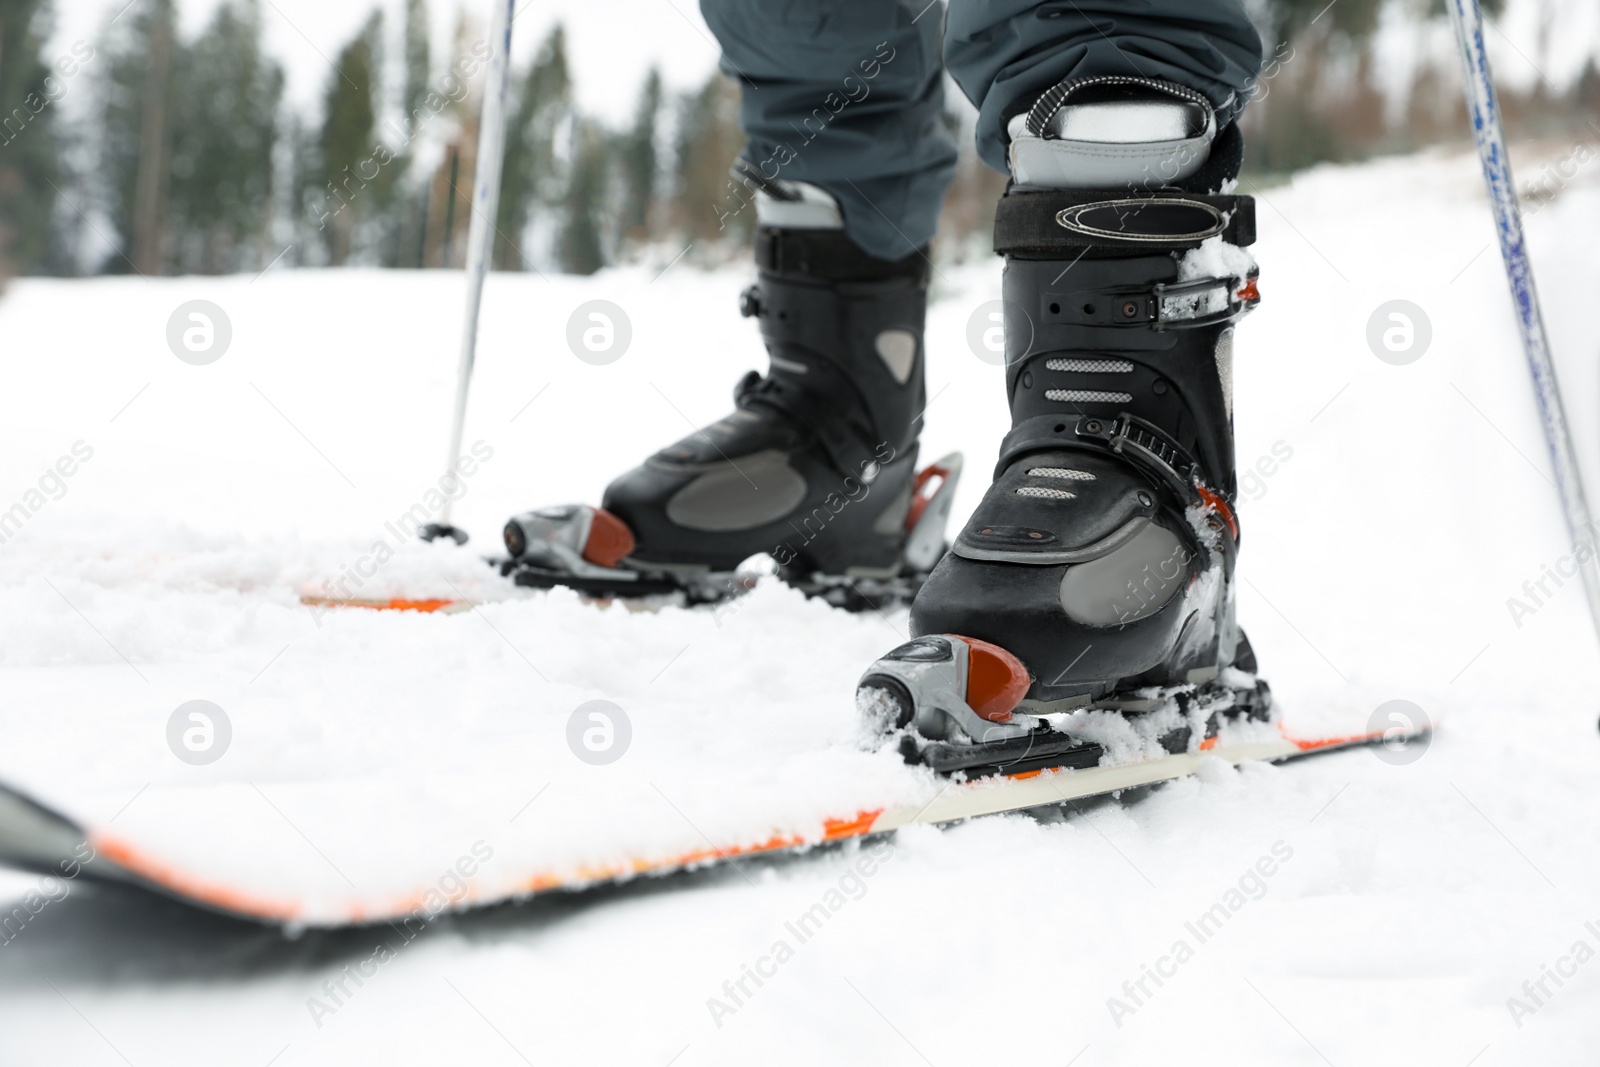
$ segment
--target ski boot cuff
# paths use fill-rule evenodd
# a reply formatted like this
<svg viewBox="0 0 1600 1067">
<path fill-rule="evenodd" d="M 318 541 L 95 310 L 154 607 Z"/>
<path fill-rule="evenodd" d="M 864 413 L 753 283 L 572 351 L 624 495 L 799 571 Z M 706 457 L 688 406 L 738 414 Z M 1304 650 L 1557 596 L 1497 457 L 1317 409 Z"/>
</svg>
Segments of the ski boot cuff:
<svg viewBox="0 0 1600 1067">
<path fill-rule="evenodd" d="M 862 250 L 841 230 L 813 229 L 792 229 L 762 226 L 757 231 L 754 243 L 754 260 L 762 273 L 834 282 L 906 280 L 925 286 L 930 268 L 925 248 L 896 261 L 878 259 Z"/>
<path fill-rule="evenodd" d="M 758 404 L 776 409 L 815 434 L 837 469 L 871 482 L 881 464 L 914 448 L 925 400 L 922 341 L 929 265 L 920 253 L 892 263 L 869 256 L 840 231 L 760 229 L 755 240 L 755 259 L 761 271 L 759 281 L 741 294 L 740 314 L 757 319 L 770 358 L 766 376 L 751 372 L 735 391 L 738 405 Z"/>
<path fill-rule="evenodd" d="M 1204 94 L 1170 81 L 1119 75 L 1068 78 L 1042 94 L 1026 112 L 1012 114 L 1007 122 L 1009 168 L 1016 187 L 1064 189 L 1111 188 L 1138 190 L 1174 189 L 1202 193 L 1224 191 L 1239 172 L 1244 146 L 1235 122 L 1219 128 L 1215 110 Z"/>
</svg>

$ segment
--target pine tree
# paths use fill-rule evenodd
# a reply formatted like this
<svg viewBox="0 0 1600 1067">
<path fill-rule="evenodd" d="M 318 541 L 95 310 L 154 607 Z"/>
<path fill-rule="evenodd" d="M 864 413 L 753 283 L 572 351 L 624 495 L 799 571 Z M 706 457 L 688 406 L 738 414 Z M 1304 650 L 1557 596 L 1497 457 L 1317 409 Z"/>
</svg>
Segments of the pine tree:
<svg viewBox="0 0 1600 1067">
<path fill-rule="evenodd" d="M 425 104 L 430 92 L 431 64 L 430 24 L 426 0 L 406 0 L 404 32 L 404 84 L 401 102 L 404 114 L 400 126 L 404 142 L 399 146 L 396 167 L 398 176 L 416 178 L 410 173 L 414 164 L 418 137 L 431 115 Z M 414 189 L 396 188 L 396 206 L 399 217 L 392 260 L 386 258 L 386 266 L 420 266 L 427 234 L 428 191 L 424 181 Z"/>
<path fill-rule="evenodd" d="M 430 22 L 426 0 L 406 0 L 404 35 L 405 78 L 403 104 L 407 117 L 406 122 L 408 130 L 414 127 L 416 114 L 423 109 L 423 101 L 428 92 L 431 72 Z"/>
<path fill-rule="evenodd" d="M 28 270 L 44 256 L 60 178 L 54 101 L 65 93 L 65 68 L 53 71 L 40 59 L 48 13 L 42 0 L 12 0 L 0 4 L 0 102 L 11 109 L 0 117 L 0 288 L 10 275 Z M 74 76 L 79 59 L 71 58 Z"/>
<path fill-rule="evenodd" d="M 174 131 L 168 212 L 175 238 L 174 259 L 179 271 L 213 273 L 243 269 L 255 263 L 261 250 L 259 239 L 270 221 L 274 147 L 278 138 L 277 112 L 284 85 L 283 71 L 262 54 L 258 0 L 230 0 L 217 9 L 209 26 L 192 46 L 184 50 L 172 110 Z"/>
<path fill-rule="evenodd" d="M 558 24 L 545 39 L 509 105 L 499 206 L 497 210 L 494 264 L 501 269 L 522 269 L 521 238 L 535 209 L 557 204 L 561 196 L 559 182 L 560 170 L 553 151 L 557 130 L 570 114 L 571 86 L 567 62 L 563 27 Z"/>
<path fill-rule="evenodd" d="M 1591 57 L 1573 86 L 1572 95 L 1579 116 L 1600 114 L 1600 65 Z"/>
<path fill-rule="evenodd" d="M 601 213 L 605 194 L 606 176 L 606 156 L 602 132 L 590 122 L 581 121 L 575 132 L 575 151 L 563 208 L 563 226 L 557 251 L 563 272 L 581 275 L 593 274 L 604 265 Z"/>
<path fill-rule="evenodd" d="M 344 265 L 356 249 L 357 228 L 364 219 L 375 217 L 384 205 L 384 191 L 393 187 L 394 167 L 385 166 L 392 160 L 374 138 L 380 86 L 382 14 L 375 10 L 355 39 L 340 51 L 325 97 L 324 120 L 317 141 L 310 209 L 332 265 Z"/>
<path fill-rule="evenodd" d="M 739 91 L 731 80 L 717 71 L 699 92 L 685 97 L 680 101 L 676 158 L 675 216 L 684 236 L 693 241 L 715 241 L 722 238 L 747 239 L 753 227 L 753 209 L 746 209 L 751 196 L 747 187 L 730 179 L 729 170 L 745 141 L 738 121 Z"/>
<path fill-rule="evenodd" d="M 171 109 L 173 101 L 175 54 L 181 48 L 176 38 L 175 15 L 171 0 L 146 0 L 112 25 L 100 49 L 108 58 L 102 69 L 99 152 L 99 174 L 104 199 L 116 233 L 118 248 L 104 266 L 110 272 L 160 273 L 166 263 L 167 230 L 165 213 L 171 153 Z"/>
<path fill-rule="evenodd" d="M 424 97 L 428 120 L 444 135 L 441 155 L 429 175 L 418 175 L 423 184 L 421 212 L 424 222 L 419 238 L 421 265 L 440 267 L 459 266 L 459 256 L 469 227 L 465 223 L 469 209 L 470 176 L 477 145 L 477 108 L 460 71 L 473 69 L 488 58 L 488 42 L 480 35 L 475 35 L 466 12 L 458 11 L 448 71 Z"/>
<path fill-rule="evenodd" d="M 652 66 L 643 85 L 632 128 L 619 138 L 616 152 L 623 188 L 623 199 L 619 220 L 621 236 L 634 241 L 649 240 L 652 206 L 655 198 L 658 163 L 656 147 L 657 121 L 662 102 L 662 86 L 659 70 Z"/>
</svg>

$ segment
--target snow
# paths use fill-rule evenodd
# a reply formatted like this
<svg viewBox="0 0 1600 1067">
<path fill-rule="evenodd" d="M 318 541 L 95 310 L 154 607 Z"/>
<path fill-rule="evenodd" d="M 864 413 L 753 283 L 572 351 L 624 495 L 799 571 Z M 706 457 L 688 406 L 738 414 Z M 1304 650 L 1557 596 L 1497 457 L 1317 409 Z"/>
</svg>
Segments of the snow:
<svg viewBox="0 0 1600 1067">
<path fill-rule="evenodd" d="M 1208 764 L 1196 778 L 1066 810 L 900 832 L 880 851 L 852 846 L 443 918 L 422 929 L 282 932 L 223 921 L 136 894 L 7 874 L 0 891 L 37 909 L 0 950 L 0 1062 L 152 1063 L 519 1062 L 952 1062 L 993 1055 L 1057 1063 L 1579 1063 L 1600 1039 L 1596 849 L 1585 832 L 1600 816 L 1595 644 L 1574 579 L 1553 580 L 1569 556 L 1472 156 L 1435 154 L 1308 173 L 1257 193 L 1262 305 L 1239 329 L 1234 350 L 1244 543 L 1238 608 L 1277 696 L 1301 734 L 1362 728 L 1386 701 L 1411 700 L 1442 728 L 1413 763 L 1362 750 L 1279 767 Z M 0 514 L 38 489 L 40 505 L 0 548 L 0 775 L 123 835 L 156 839 L 179 861 L 327 901 L 401 885 L 458 893 L 464 864 L 487 890 L 513 858 L 549 849 L 582 863 L 646 841 L 671 848 L 923 794 L 925 779 L 856 747 L 853 683 L 868 661 L 904 637 L 905 614 L 844 616 L 769 585 L 722 613 L 595 609 L 562 592 L 503 600 L 459 616 L 310 611 L 295 598 L 386 544 L 398 550 L 358 592 L 489 589 L 477 557 L 509 513 L 539 504 L 590 498 L 642 453 L 726 412 L 729 385 L 758 358 L 755 327 L 732 312 L 742 270 L 700 273 L 682 264 L 613 270 L 593 278 L 491 277 L 467 438 L 494 451 L 467 480 L 453 517 L 475 535 L 467 549 L 415 545 L 387 530 L 438 482 L 453 380 L 461 277 L 442 273 L 270 272 L 260 277 L 17 282 L 0 303 L 0 386 L 12 401 L 0 426 Z M 927 457 L 960 447 L 970 461 L 952 522 L 973 508 L 1006 422 L 999 371 L 966 349 L 966 320 L 999 292 L 995 263 L 939 267 L 931 316 Z M 1600 187 L 1584 172 L 1527 223 L 1580 456 L 1600 468 L 1600 373 L 1591 316 Z M 191 767 L 167 750 L 168 716 L 192 698 L 224 707 L 234 738 L 216 763 Z M 576 306 L 611 300 L 632 320 L 630 350 L 604 367 L 573 359 L 564 336 Z M 180 363 L 164 340 L 173 309 L 200 298 L 226 310 L 234 340 L 214 364 Z M 595 698 L 624 708 L 633 742 L 615 764 L 590 766 L 567 750 L 568 716 Z M 1430 349 L 1407 366 L 1380 361 L 1366 345 L 1369 316 L 1393 299 L 1412 300 L 1432 321 Z"/>
<path fill-rule="evenodd" d="M 1226 243 L 1220 235 L 1205 239 L 1199 246 L 1184 253 L 1178 260 L 1178 281 L 1185 282 L 1205 278 L 1247 278 L 1250 271 L 1258 265 L 1250 249 Z"/>
</svg>

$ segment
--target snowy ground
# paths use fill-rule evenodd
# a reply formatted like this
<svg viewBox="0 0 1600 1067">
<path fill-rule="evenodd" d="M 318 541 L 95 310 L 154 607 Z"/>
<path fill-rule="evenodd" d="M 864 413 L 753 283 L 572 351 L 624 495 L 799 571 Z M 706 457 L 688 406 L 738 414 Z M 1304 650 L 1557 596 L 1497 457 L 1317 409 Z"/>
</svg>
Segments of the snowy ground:
<svg viewBox="0 0 1600 1067">
<path fill-rule="evenodd" d="M 1237 415 L 1245 536 L 1241 614 L 1283 706 L 1303 722 L 1369 714 L 1388 699 L 1412 700 L 1443 726 L 1419 760 L 1398 766 L 1362 751 L 1286 766 L 1226 770 L 1060 815 L 985 819 L 943 831 L 902 832 L 883 855 L 846 849 L 470 913 L 403 943 L 385 928 L 288 936 L 73 881 L 0 946 L 0 1064 L 516 1063 L 955 1062 L 994 1055 L 1040 1063 L 1579 1063 L 1593 1058 L 1600 977 L 1600 852 L 1586 832 L 1600 817 L 1595 648 L 1575 581 L 1545 579 L 1569 558 L 1473 160 L 1458 154 L 1315 171 L 1260 194 L 1263 307 L 1239 330 Z M 131 834 L 160 832 L 189 859 L 273 879 L 385 879 L 401 854 L 464 855 L 481 839 L 506 854 L 545 832 L 569 847 L 803 817 L 913 782 L 849 748 L 851 687 L 862 666 L 903 634 L 904 617 L 845 616 L 765 588 L 732 614 L 600 611 L 562 593 L 493 605 L 472 616 L 312 615 L 295 596 L 358 561 L 431 486 L 445 437 L 461 289 L 458 275 L 342 272 L 231 278 L 18 283 L 0 302 L 0 386 L 11 403 L 0 429 L 0 513 L 22 502 L 28 518 L 0 547 L 0 777 Z M 755 328 L 732 313 L 741 275 L 663 265 L 586 278 L 491 278 L 468 440 L 491 448 L 455 514 L 488 547 L 506 514 L 532 504 L 588 498 L 643 452 L 725 412 L 729 385 L 757 360 Z M 1593 323 L 1600 185 L 1583 174 L 1528 221 L 1551 333 L 1585 463 L 1600 472 L 1600 335 Z M 933 399 L 924 455 L 963 448 L 969 463 L 957 521 L 975 504 L 1005 422 L 998 371 L 967 349 L 967 320 L 999 291 L 994 264 L 941 268 L 929 330 Z M 482 591 L 471 553 L 406 547 L 359 591 Z M 562 739 L 570 709 L 600 697 L 628 710 L 634 745 L 609 768 L 579 764 Z M 204 768 L 176 761 L 164 733 L 174 707 L 197 697 L 225 707 L 235 731 L 228 753 Z M 574 359 L 564 337 L 573 308 L 595 298 L 625 308 L 634 336 L 623 358 L 601 367 Z M 224 308 L 233 340 L 215 364 L 180 363 L 165 343 L 169 315 L 193 298 Z M 1373 310 L 1401 298 L 1424 309 L 1432 344 L 1413 364 L 1382 363 L 1365 341 Z M 786 926 L 819 902 L 844 902 L 802 943 Z M 220 814 L 239 812 L 255 802 L 257 819 L 221 838 Z M 1230 918 L 1201 937 L 1192 925 L 1220 902 Z M 37 879 L 5 875 L 0 894 L 21 900 Z M 427 812 L 416 827 L 382 829 L 385 813 Z M 44 475 L 80 443 L 70 477 Z M 296 847 L 296 863 L 250 868 Z"/>
</svg>

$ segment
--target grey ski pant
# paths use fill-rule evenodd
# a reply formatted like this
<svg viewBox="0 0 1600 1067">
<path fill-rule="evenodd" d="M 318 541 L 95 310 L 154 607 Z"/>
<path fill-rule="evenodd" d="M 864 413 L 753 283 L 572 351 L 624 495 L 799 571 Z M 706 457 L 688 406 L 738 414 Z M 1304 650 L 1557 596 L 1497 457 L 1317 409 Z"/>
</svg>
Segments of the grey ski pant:
<svg viewBox="0 0 1600 1067">
<path fill-rule="evenodd" d="M 1262 42 L 1238 0 L 950 0 L 947 13 L 941 0 L 701 0 L 702 12 L 723 50 L 722 69 L 742 86 L 741 123 L 749 140 L 743 156 L 769 176 L 814 183 L 840 200 L 848 235 L 878 258 L 901 259 L 931 239 L 957 154 L 942 113 L 944 67 L 979 111 L 976 146 L 985 164 L 1006 169 L 1006 122 L 1029 108 L 1042 91 L 1068 77 L 1123 74 L 1174 81 L 1204 93 L 1218 109 L 1219 125 L 1236 118 L 1261 61 Z"/>
</svg>

